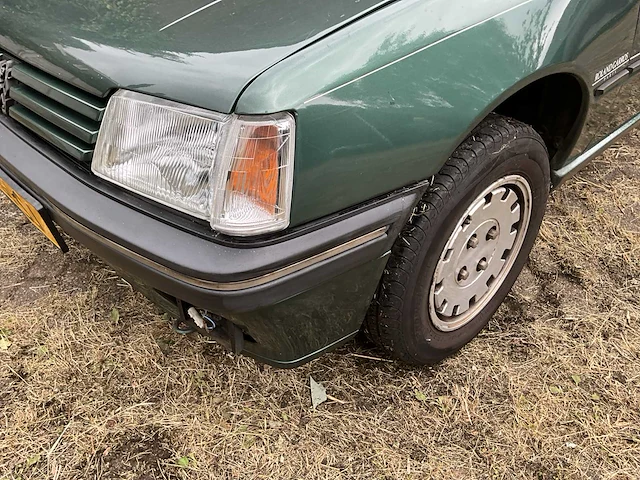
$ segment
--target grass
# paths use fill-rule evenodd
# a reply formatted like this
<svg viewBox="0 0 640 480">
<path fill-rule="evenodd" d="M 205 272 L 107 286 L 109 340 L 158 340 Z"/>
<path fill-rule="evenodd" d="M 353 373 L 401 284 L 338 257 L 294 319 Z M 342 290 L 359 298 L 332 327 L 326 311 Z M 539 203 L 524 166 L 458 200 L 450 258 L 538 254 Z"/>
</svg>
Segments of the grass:
<svg viewBox="0 0 640 480">
<path fill-rule="evenodd" d="M 279 371 L 230 354 L 201 338 L 175 335 L 161 314 L 105 265 L 76 243 L 66 257 L 55 250 L 4 200 L 0 210 L 0 479 L 56 479 L 323 478 L 387 479 L 458 478 L 561 478 L 624 479 L 640 478 L 640 142 L 637 135 L 610 150 L 582 174 L 553 195 L 539 240 L 516 287 L 486 330 L 458 355 L 434 367 L 412 368 L 382 359 L 382 354 L 360 341 L 293 371 Z M 309 375 L 324 384 L 333 399 L 312 411 Z"/>
</svg>

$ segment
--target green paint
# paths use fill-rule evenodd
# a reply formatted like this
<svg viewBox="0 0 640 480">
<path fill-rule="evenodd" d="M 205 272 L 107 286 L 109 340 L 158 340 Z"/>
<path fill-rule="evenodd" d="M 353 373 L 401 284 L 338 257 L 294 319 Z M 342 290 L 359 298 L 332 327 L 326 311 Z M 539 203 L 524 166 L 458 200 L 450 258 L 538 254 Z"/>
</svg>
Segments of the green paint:
<svg viewBox="0 0 640 480">
<path fill-rule="evenodd" d="M 466 0 L 407 0 L 394 3 L 278 64 L 255 80 L 239 100 L 238 111 L 248 113 L 287 110 L 297 111 L 299 136 L 294 191 L 293 224 L 304 223 L 435 174 L 459 144 L 482 119 L 515 92 L 542 76 L 564 72 L 574 75 L 590 90 L 597 71 L 626 52 L 631 53 L 638 13 L 638 2 L 634 0 L 597 1 L 589 0 L 536 0 L 518 7 L 523 1 L 509 0 L 474 2 Z"/>
<path fill-rule="evenodd" d="M 206 0 L 33 0 L 3 0 L 0 10 L 0 47 L 57 77 L 97 95 L 107 94 L 112 89 L 121 87 L 163 97 L 225 113 L 230 112 L 241 90 L 264 70 L 338 28 L 388 0 L 323 0 L 318 2 L 305 0 L 225 0 L 165 30 L 161 28 L 210 2 Z"/>
<path fill-rule="evenodd" d="M 292 220 L 294 226 L 340 211 L 433 175 L 475 125 L 512 94 L 537 79 L 556 73 L 572 74 L 584 85 L 586 106 L 594 112 L 598 105 L 591 94 L 596 73 L 626 53 L 633 56 L 640 46 L 636 38 L 639 0 L 408 0 L 388 1 L 224 0 L 162 31 L 163 27 L 209 3 L 204 0 L 173 2 L 166 0 L 6 0 L 0 12 L 0 46 L 50 74 L 60 84 L 71 84 L 97 97 L 104 96 L 118 88 L 131 89 L 214 110 L 252 114 L 292 110 L 299 119 Z M 558 172 L 630 118 L 621 113 L 612 117 L 609 131 L 586 130 L 573 152 L 553 161 Z"/>
</svg>

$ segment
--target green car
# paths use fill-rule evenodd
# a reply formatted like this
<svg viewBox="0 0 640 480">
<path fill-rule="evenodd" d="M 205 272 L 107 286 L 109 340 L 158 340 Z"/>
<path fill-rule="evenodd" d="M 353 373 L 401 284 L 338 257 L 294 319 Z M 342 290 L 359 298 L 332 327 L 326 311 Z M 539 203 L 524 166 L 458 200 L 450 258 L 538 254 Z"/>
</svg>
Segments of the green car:
<svg viewBox="0 0 640 480">
<path fill-rule="evenodd" d="M 0 9 L 0 187 L 51 241 L 65 251 L 65 232 L 115 267 L 176 318 L 174 327 L 181 332 L 199 331 L 236 352 L 279 367 L 295 367 L 352 339 L 360 330 L 396 358 L 414 364 L 434 363 L 459 350 L 481 331 L 507 295 L 528 258 L 541 224 L 549 193 L 640 121 L 640 72 L 639 0 L 130 0 L 3 0 Z"/>
</svg>

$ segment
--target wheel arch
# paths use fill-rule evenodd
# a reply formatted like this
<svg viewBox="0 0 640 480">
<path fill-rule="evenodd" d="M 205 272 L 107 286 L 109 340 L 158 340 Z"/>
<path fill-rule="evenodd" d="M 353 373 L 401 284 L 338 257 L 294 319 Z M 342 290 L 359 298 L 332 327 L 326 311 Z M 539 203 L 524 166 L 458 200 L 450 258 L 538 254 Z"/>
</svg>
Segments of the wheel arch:
<svg viewBox="0 0 640 480">
<path fill-rule="evenodd" d="M 544 140 L 547 147 L 552 165 L 561 163 L 569 156 L 581 134 L 589 108 L 589 94 L 585 83 L 576 75 L 572 73 L 554 73 L 535 80 L 520 88 L 499 104 L 493 111 L 499 114 L 510 117 L 532 126 Z"/>
<path fill-rule="evenodd" d="M 570 68 L 557 67 L 538 72 L 522 80 L 505 91 L 486 108 L 460 139 L 459 143 L 463 142 L 471 132 L 491 114 L 495 113 L 513 118 L 530 125 L 541 135 L 549 151 L 551 166 L 561 164 L 571 153 L 582 132 L 589 111 L 590 99 L 589 88 L 581 75 Z"/>
</svg>

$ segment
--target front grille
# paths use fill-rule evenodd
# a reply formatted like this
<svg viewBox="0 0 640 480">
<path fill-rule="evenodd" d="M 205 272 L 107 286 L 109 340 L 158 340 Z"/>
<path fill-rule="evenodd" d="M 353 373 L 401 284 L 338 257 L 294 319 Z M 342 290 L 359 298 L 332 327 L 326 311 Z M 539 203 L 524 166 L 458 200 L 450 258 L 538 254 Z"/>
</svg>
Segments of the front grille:
<svg viewBox="0 0 640 480">
<path fill-rule="evenodd" d="M 11 68 L 11 77 L 8 95 L 11 101 L 8 110 L 9 116 L 76 160 L 82 162 L 90 162 L 92 157 L 100 126 L 108 99 L 92 95 L 27 64 L 14 62 Z"/>
</svg>

